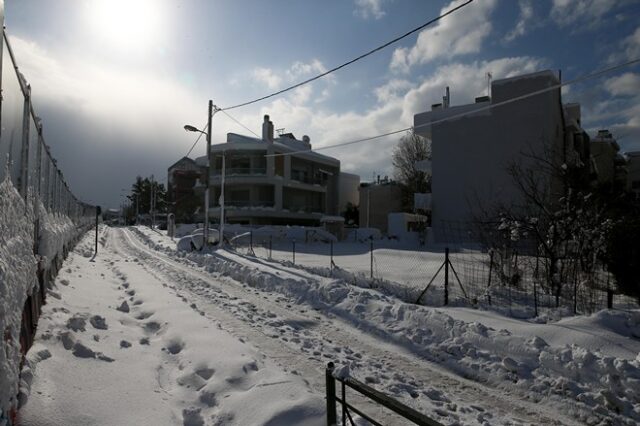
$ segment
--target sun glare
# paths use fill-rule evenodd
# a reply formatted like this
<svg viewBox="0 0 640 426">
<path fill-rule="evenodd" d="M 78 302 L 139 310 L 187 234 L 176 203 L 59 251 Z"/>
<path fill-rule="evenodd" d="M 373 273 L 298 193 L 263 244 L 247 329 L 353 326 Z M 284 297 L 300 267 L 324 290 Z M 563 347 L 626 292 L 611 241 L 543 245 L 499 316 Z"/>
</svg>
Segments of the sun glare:
<svg viewBox="0 0 640 426">
<path fill-rule="evenodd" d="M 125 49 L 150 47 L 160 34 L 161 22 L 161 10 L 162 2 L 151 0 L 94 0 L 87 3 L 88 9 L 88 22 L 91 29 L 97 36 L 115 47 Z"/>
</svg>

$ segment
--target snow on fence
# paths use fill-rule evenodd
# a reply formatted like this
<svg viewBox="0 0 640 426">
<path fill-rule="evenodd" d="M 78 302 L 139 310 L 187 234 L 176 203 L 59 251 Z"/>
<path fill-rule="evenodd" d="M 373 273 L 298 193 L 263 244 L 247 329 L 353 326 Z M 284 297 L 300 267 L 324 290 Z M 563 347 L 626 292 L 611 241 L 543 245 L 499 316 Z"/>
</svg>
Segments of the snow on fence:
<svg viewBox="0 0 640 426">
<path fill-rule="evenodd" d="M 95 216 L 95 207 L 81 202 L 72 194 L 43 137 L 42 125 L 32 106 L 30 87 L 19 70 L 9 44 L 7 34 L 3 30 L 1 82 L 2 94 L 0 124 L 0 233 L 0 330 L 2 334 L 2 348 L 0 352 L 0 426 L 13 425 L 18 404 L 19 381 L 20 371 L 24 356 L 32 343 L 41 307 L 45 300 L 48 283 L 54 278 L 70 248 L 84 231 L 91 225 Z"/>
<path fill-rule="evenodd" d="M 463 244 L 459 241 L 451 241 L 447 244 L 424 246 L 379 238 L 339 241 L 324 237 L 313 228 L 272 229 L 238 227 L 230 231 L 235 237 L 227 237 L 231 247 L 239 253 L 306 269 L 321 275 L 341 278 L 358 286 L 380 289 L 405 301 L 434 306 L 471 306 L 498 311 L 510 316 L 525 318 L 581 313 L 588 314 L 607 308 L 628 310 L 638 308 L 637 301 L 616 292 L 614 277 L 602 267 L 588 274 L 580 270 L 578 259 L 566 258 L 561 261 L 561 284 L 559 293 L 547 283 L 543 259 L 534 255 L 520 255 L 516 252 L 494 254 L 478 245 Z"/>
</svg>

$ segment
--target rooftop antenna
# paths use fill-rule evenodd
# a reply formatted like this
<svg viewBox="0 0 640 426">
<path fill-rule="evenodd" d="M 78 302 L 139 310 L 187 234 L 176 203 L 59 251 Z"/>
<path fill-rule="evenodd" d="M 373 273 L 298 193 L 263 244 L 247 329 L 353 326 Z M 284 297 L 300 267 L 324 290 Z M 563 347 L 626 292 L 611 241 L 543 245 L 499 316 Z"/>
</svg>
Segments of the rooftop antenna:
<svg viewBox="0 0 640 426">
<path fill-rule="evenodd" d="M 280 129 L 276 129 L 276 131 L 278 135 L 278 136 L 282 136 L 283 133 L 284 135 L 285 129 L 286 128 L 278 128 Z"/>
<path fill-rule="evenodd" d="M 491 92 L 490 87 L 491 89 L 492 74 L 491 72 L 487 72 L 486 74 L 487 82 L 487 96 L 491 97 Z"/>
</svg>

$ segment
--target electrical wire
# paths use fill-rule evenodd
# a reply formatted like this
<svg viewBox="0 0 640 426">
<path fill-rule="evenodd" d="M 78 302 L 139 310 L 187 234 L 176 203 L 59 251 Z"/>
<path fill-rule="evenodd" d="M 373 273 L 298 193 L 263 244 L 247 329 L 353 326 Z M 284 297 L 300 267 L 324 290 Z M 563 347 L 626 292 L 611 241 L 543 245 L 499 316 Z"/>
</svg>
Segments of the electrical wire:
<svg viewBox="0 0 640 426">
<path fill-rule="evenodd" d="M 397 37 L 355 58 L 313 77 L 273 93 L 256 99 L 231 106 L 220 109 L 226 111 L 238 108 L 262 101 L 289 91 L 302 86 L 326 76 L 345 67 L 350 65 L 387 47 L 413 34 L 438 21 L 472 3 L 475 0 L 467 0 L 466 2 L 461 4 L 413 29 L 400 36 Z"/>
<path fill-rule="evenodd" d="M 259 138 L 261 137 L 252 130 L 239 121 L 229 114 L 223 109 L 221 109 L 217 110 L 223 113 L 232 120 L 240 126 L 244 128 L 246 130 L 253 134 L 257 137 Z"/>
<path fill-rule="evenodd" d="M 565 82 L 509 99 L 482 107 L 452 115 L 417 126 L 404 128 L 377 135 L 355 140 L 325 146 L 310 150 L 303 150 L 281 153 L 267 154 L 266 157 L 272 157 L 292 155 L 336 148 L 368 141 L 429 126 L 456 119 L 469 115 L 484 112 L 499 106 L 505 105 L 532 97 L 570 85 L 592 79 L 640 62 L 640 57 L 632 60 L 599 70 L 589 74 Z"/>
<path fill-rule="evenodd" d="M 204 131 L 201 131 L 198 136 L 194 143 L 189 150 L 185 156 L 186 157 L 190 156 L 189 155 L 193 150 L 199 141 L 203 134 L 205 134 Z M 206 126 L 206 122 L 202 127 L 204 128 Z"/>
</svg>

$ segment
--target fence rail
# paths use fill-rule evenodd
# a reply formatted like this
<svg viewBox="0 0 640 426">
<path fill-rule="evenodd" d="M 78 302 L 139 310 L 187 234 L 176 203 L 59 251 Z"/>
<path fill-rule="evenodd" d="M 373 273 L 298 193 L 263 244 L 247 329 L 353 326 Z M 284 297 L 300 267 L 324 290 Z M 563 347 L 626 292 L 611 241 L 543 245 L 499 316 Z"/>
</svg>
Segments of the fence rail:
<svg viewBox="0 0 640 426">
<path fill-rule="evenodd" d="M 382 426 L 382 424 L 347 401 L 347 387 L 359 393 L 367 398 L 388 409 L 414 424 L 421 426 L 442 426 L 440 423 L 390 397 L 387 395 L 351 377 L 343 378 L 334 376 L 334 372 L 335 366 L 333 362 L 329 362 L 325 371 L 326 381 L 327 425 L 332 426 L 337 424 L 337 403 L 341 405 L 342 425 L 347 426 L 347 419 L 350 425 L 355 426 L 351 412 L 355 413 L 366 420 L 370 423 L 377 426 Z M 341 387 L 341 396 L 336 395 L 336 382 L 339 382 Z"/>
<path fill-rule="evenodd" d="M 416 242 L 412 248 L 394 241 L 369 239 L 361 241 L 350 237 L 347 241 L 335 242 L 318 230 L 306 229 L 303 238 L 294 239 L 284 236 L 265 235 L 256 229 L 244 233 L 244 237 L 232 240 L 232 245 L 239 253 L 309 269 L 316 273 L 342 278 L 350 282 L 386 291 L 408 302 L 434 306 L 473 306 L 497 311 L 524 318 L 535 317 L 560 309 L 566 312 L 588 314 L 605 308 L 628 310 L 638 308 L 638 301 L 617 292 L 613 276 L 601 265 L 597 271 L 585 272 L 578 267 L 578 260 L 569 258 L 561 259 L 559 270 L 560 286 L 556 289 L 547 282 L 548 274 L 545 268 L 545 259 L 531 255 L 520 255 L 512 251 L 509 256 L 492 251 L 483 251 L 480 247 L 464 248 L 457 244 L 451 250 L 447 247 L 425 249 Z"/>
<path fill-rule="evenodd" d="M 18 66 L 6 32 L 4 29 L 0 51 L 1 59 L 0 138 L 0 182 L 6 183 L 0 204 L 5 229 L 23 233 L 21 240 L 23 245 L 12 250 L 0 250 L 0 261 L 5 264 L 21 264 L 37 265 L 37 268 L 28 268 L 15 279 L 0 283 L 0 287 L 11 286 L 12 290 L 4 293 L 7 297 L 0 322 L 3 326 L 2 344 L 7 353 L 7 359 L 0 368 L 0 381 L 3 385 L 0 394 L 11 394 L 8 406 L 3 396 L 0 406 L 0 423 L 12 425 L 16 422 L 18 383 L 9 377 L 17 377 L 23 357 L 32 345 L 36 327 L 42 305 L 46 302 L 47 289 L 62 265 L 62 261 L 79 238 L 92 223 L 96 213 L 96 207 L 80 201 L 71 191 L 43 136 L 43 125 L 33 106 L 31 88 Z M 3 246 L 12 235 L 0 235 L 0 241 Z M 3 18 L 4 2 L 0 0 L 0 24 Z"/>
</svg>

